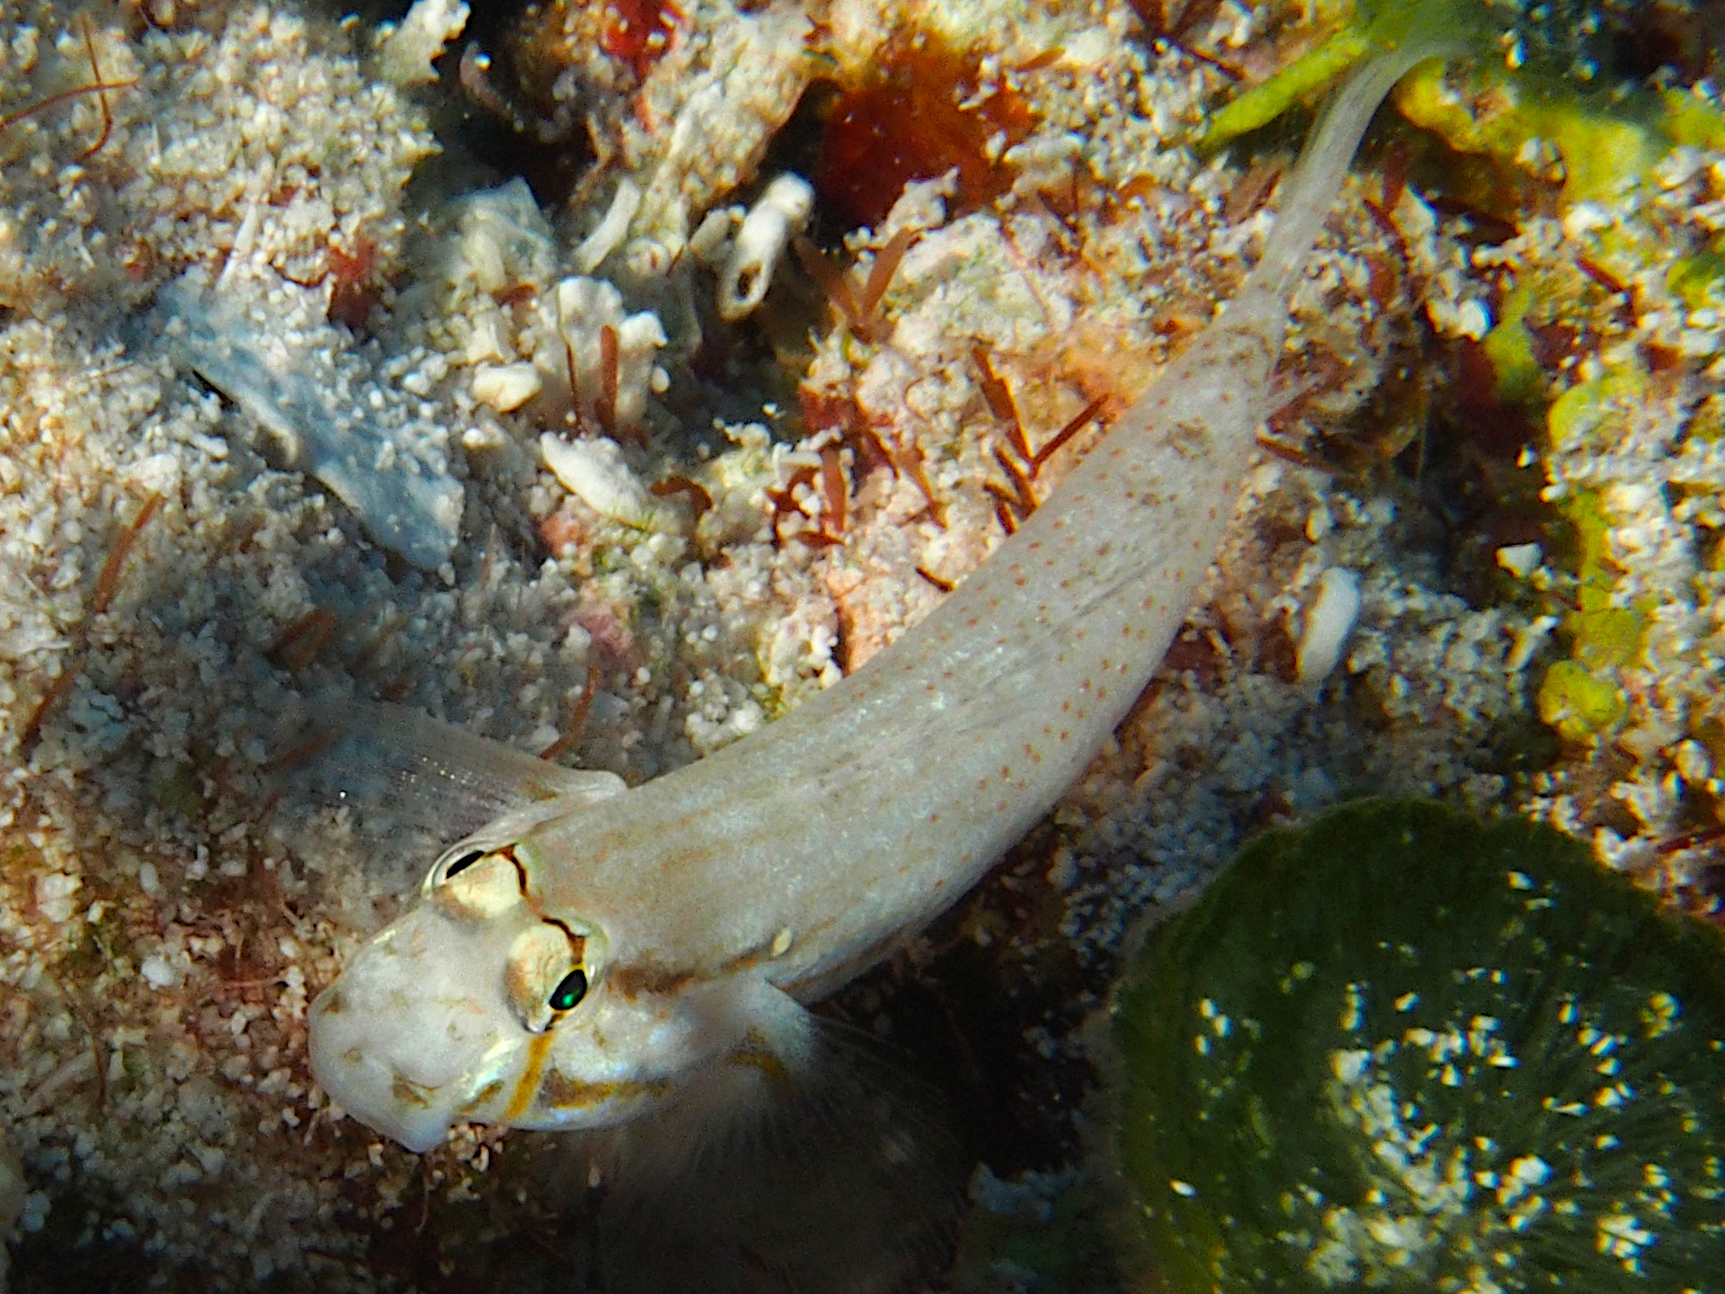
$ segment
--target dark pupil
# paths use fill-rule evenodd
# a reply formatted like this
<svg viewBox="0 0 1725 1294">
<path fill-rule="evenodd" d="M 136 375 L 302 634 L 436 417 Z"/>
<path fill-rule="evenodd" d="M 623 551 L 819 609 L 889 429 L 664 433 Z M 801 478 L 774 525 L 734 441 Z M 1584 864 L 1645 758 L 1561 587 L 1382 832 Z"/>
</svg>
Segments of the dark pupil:
<svg viewBox="0 0 1725 1294">
<path fill-rule="evenodd" d="M 552 1011 L 561 1012 L 571 1010 L 581 1001 L 587 992 L 588 984 L 584 971 L 580 968 L 576 968 L 563 977 L 549 999 L 549 1005 Z"/>
<path fill-rule="evenodd" d="M 452 878 L 478 861 L 484 856 L 483 851 L 475 850 L 462 856 L 449 865 L 445 873 L 445 880 Z"/>
</svg>

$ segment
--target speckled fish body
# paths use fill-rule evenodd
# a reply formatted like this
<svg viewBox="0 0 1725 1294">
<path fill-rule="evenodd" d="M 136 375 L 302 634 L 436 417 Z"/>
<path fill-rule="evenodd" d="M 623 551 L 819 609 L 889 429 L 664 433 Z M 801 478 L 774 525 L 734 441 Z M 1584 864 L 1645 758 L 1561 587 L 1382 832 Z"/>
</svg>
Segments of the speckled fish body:
<svg viewBox="0 0 1725 1294">
<path fill-rule="evenodd" d="M 1341 91 L 1290 178 L 1265 253 L 1227 309 L 1188 346 L 1044 505 L 931 614 L 852 676 L 736 746 L 633 790 L 589 795 L 563 813 L 553 803 L 503 821 L 450 850 L 430 872 L 421 903 L 363 947 L 313 1009 L 312 1055 L 320 1080 L 347 1110 L 415 1150 L 430 1147 L 459 1119 L 547 1128 L 611 1125 L 732 1075 L 791 1072 L 808 1057 L 808 1020 L 800 1008 L 869 966 L 951 904 L 1070 786 L 1158 667 L 1229 522 L 1285 337 L 1289 298 L 1376 103 L 1417 56 L 1409 49 L 1382 56 Z"/>
</svg>

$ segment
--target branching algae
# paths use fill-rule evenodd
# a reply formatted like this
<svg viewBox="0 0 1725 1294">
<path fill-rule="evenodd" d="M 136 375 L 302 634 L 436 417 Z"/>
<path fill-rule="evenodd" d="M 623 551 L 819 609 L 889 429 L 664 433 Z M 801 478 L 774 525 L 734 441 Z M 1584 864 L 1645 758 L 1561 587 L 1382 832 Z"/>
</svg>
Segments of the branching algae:
<svg viewBox="0 0 1725 1294">
<path fill-rule="evenodd" d="M 1114 1031 L 1127 1071 L 1122 1133 L 1123 1164 L 1139 1190 L 1161 1281 L 1172 1291 L 1308 1291 L 1361 1288 L 1491 1294 L 1550 1289 L 1591 1292 L 1717 1290 L 1725 1267 L 1725 938 L 1696 919 L 1674 917 L 1567 836 L 1520 820 L 1488 825 L 1428 803 L 1367 802 L 1333 812 L 1303 831 L 1274 833 L 1249 846 L 1196 906 L 1157 931 L 1116 1007 Z"/>
</svg>

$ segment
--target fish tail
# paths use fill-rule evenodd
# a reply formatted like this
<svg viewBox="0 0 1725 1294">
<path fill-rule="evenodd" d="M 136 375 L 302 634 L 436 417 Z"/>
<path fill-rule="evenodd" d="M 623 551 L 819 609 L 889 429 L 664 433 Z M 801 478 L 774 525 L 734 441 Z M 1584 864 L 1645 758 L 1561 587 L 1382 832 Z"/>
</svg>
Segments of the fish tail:
<svg viewBox="0 0 1725 1294">
<path fill-rule="evenodd" d="M 1275 223 L 1265 243 L 1263 255 L 1243 286 L 1242 295 L 1253 291 L 1284 299 L 1301 275 L 1364 134 L 1384 97 L 1409 70 L 1428 59 L 1465 53 L 1469 44 L 1444 17 L 1441 4 L 1420 5 L 1394 46 L 1372 52 L 1328 102 L 1283 186 Z"/>
</svg>

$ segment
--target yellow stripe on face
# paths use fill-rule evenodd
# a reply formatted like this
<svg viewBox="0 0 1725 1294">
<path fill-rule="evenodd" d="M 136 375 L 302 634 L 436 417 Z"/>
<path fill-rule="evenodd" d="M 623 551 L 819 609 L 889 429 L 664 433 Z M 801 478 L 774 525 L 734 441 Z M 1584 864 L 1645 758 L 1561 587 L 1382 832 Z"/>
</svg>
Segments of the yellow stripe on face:
<svg viewBox="0 0 1725 1294">
<path fill-rule="evenodd" d="M 533 1102 L 537 1094 L 548 1052 L 554 1036 L 550 1031 L 532 1036 L 528 1044 L 527 1061 L 509 1106 L 499 1121 L 506 1125 L 513 1125 Z"/>
</svg>

